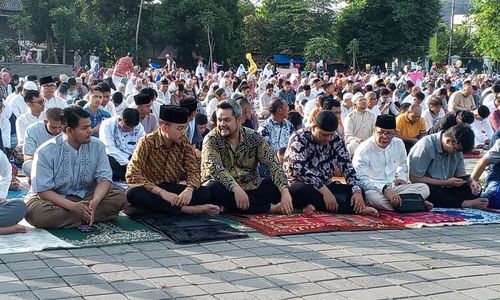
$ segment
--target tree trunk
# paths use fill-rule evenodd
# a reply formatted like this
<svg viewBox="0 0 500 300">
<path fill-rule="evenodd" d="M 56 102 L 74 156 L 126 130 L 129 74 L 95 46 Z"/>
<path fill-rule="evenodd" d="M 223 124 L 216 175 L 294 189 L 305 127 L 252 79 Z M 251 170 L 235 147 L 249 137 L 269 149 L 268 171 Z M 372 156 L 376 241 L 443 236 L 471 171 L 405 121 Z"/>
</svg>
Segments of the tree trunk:
<svg viewBox="0 0 500 300">
<path fill-rule="evenodd" d="M 51 41 L 49 34 L 47 30 L 45 30 L 46 39 L 47 45 L 47 57 L 46 62 L 48 63 L 52 63 L 52 53 L 53 53 Z"/>
<path fill-rule="evenodd" d="M 62 56 L 63 54 L 62 59 L 63 59 L 62 63 L 65 64 L 66 64 L 66 38 L 64 38 L 63 41 L 63 52 Z"/>
<path fill-rule="evenodd" d="M 21 55 L 22 50 L 21 43 L 21 29 L 18 29 L 18 36 L 19 52 L 20 57 Z"/>
</svg>

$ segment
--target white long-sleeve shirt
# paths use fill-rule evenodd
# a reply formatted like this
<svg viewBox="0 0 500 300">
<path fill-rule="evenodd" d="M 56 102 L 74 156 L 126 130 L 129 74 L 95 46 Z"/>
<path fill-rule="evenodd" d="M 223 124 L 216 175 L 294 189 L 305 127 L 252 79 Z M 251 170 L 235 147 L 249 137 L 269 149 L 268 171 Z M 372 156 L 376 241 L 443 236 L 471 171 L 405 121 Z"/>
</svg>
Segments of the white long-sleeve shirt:
<svg viewBox="0 0 500 300">
<path fill-rule="evenodd" d="M 28 127 L 33 124 L 44 120 L 44 114 L 41 114 L 38 118 L 32 114 L 30 109 L 29 111 L 19 116 L 16 120 L 16 132 L 18 143 L 18 145 L 23 145 L 24 143 L 25 134 Z"/>
<path fill-rule="evenodd" d="M 13 113 L 18 117 L 23 114 L 29 111 L 28 107 L 24 99 L 24 97 L 20 95 L 13 96 L 15 97 L 10 98 L 8 102 Z"/>
<path fill-rule="evenodd" d="M 344 125 L 346 141 L 356 140 L 360 139 L 364 141 L 365 140 L 372 136 L 372 129 L 375 124 L 375 117 L 370 111 L 366 110 L 362 112 L 354 111 L 350 112 L 345 119 Z"/>
<path fill-rule="evenodd" d="M 2 199 L 6 199 L 7 197 L 9 187 L 11 182 L 12 174 L 12 167 L 7 157 L 3 152 L 4 151 L 0 151 L 0 198 Z"/>
<path fill-rule="evenodd" d="M 136 147 L 140 138 L 145 135 L 145 132 L 142 124 L 140 122 L 131 132 L 123 132 L 118 123 L 119 115 L 105 120 L 101 124 L 99 132 L 99 138 L 105 146 L 106 154 L 113 157 L 121 165 L 128 165 L 129 159 Z"/>
<path fill-rule="evenodd" d="M 475 146 L 479 145 L 484 144 L 487 140 L 492 138 L 494 133 L 493 129 L 488 119 L 479 120 L 475 118 L 473 123 L 471 125 L 471 129 L 473 130 L 475 137 Z"/>
<path fill-rule="evenodd" d="M 377 145 L 373 136 L 372 136 L 357 147 L 352 161 L 358 177 L 361 182 L 361 187 L 366 190 L 376 190 L 382 193 L 382 188 L 387 184 L 392 184 L 397 179 L 408 181 L 408 168 L 406 160 L 406 152 L 404 144 L 401 139 L 394 137 L 389 145 L 384 149 Z"/>
<path fill-rule="evenodd" d="M 422 113 L 422 118 L 424 118 L 426 126 L 426 130 L 428 130 L 433 127 L 434 124 L 437 120 L 442 118 L 445 117 L 445 113 L 442 107 L 437 115 L 433 115 L 430 110 L 427 110 Z"/>
<path fill-rule="evenodd" d="M 0 131 L 2 132 L 2 136 L 3 146 L 6 148 L 11 148 L 11 125 L 9 120 L 4 117 L 0 115 Z"/>
</svg>

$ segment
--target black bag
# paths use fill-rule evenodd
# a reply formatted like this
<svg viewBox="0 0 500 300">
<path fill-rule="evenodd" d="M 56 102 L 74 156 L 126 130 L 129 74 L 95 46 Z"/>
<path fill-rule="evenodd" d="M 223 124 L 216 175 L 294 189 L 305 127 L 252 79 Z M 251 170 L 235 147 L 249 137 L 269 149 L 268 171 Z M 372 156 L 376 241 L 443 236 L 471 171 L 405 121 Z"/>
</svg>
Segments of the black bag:
<svg viewBox="0 0 500 300">
<path fill-rule="evenodd" d="M 420 194 L 400 194 L 401 201 L 401 205 L 402 206 L 394 207 L 395 211 L 401 213 L 420 212 L 427 211 L 425 203 L 425 201 Z"/>
</svg>

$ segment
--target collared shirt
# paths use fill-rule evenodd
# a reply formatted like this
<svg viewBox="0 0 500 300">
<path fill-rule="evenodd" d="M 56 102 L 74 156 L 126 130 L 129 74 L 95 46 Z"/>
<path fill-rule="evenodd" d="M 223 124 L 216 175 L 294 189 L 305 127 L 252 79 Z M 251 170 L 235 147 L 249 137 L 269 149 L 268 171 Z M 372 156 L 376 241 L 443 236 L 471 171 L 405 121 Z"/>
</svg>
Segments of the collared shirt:
<svg viewBox="0 0 500 300">
<path fill-rule="evenodd" d="M 124 132 L 119 125 L 119 116 L 117 116 L 104 120 L 101 125 L 99 131 L 99 138 L 105 146 L 106 150 L 106 154 L 114 158 L 121 165 L 125 165 L 129 162 L 129 158 L 133 153 L 140 138 L 145 135 L 144 128 L 140 123 L 129 132 Z"/>
<path fill-rule="evenodd" d="M 288 144 L 289 139 L 294 130 L 292 123 L 286 119 L 278 123 L 272 115 L 262 123 L 259 128 L 258 131 L 270 145 L 272 150 L 276 152 L 282 148 L 286 148 Z"/>
<path fill-rule="evenodd" d="M 375 118 L 373 114 L 366 110 L 362 112 L 354 111 L 350 112 L 345 119 L 344 125 L 345 131 L 346 140 L 348 143 L 353 140 L 361 140 L 363 141 L 372 136 L 372 129 L 375 124 Z"/>
<path fill-rule="evenodd" d="M 397 117 L 396 118 L 396 128 L 400 135 L 404 137 L 411 138 L 415 138 L 421 133 L 419 132 L 425 131 L 426 127 L 424 119 L 421 116 L 419 119 L 416 123 L 411 123 L 408 117 L 408 111 L 407 113 L 401 114 Z"/>
<path fill-rule="evenodd" d="M 157 118 L 156 117 L 156 116 L 151 113 L 145 116 L 145 117 L 141 122 L 142 126 L 143 125 L 145 133 L 150 133 L 158 129 L 159 127 L 159 123 Z"/>
<path fill-rule="evenodd" d="M 253 130 L 240 126 L 239 129 L 240 141 L 234 152 L 227 138 L 222 137 L 216 129 L 212 130 L 205 138 L 203 144 L 201 170 L 203 183 L 212 179 L 219 182 L 231 191 L 237 184 L 245 190 L 252 190 L 258 188 L 262 181 L 257 168 L 259 163 L 267 167 L 271 174 L 272 181 L 280 191 L 288 186 L 287 180 L 284 172 L 279 163 L 275 154 L 271 149 L 269 145 L 261 135 Z"/>
<path fill-rule="evenodd" d="M 159 184 L 166 183 L 171 183 L 175 184 L 179 182 L 183 174 L 187 174 L 186 184 L 196 189 L 200 186 L 200 173 L 193 147 L 189 143 L 187 139 L 183 139 L 181 143 L 169 143 L 166 137 L 162 134 L 160 128 L 142 138 L 138 144 L 127 167 L 126 178 L 127 183 L 136 186 L 141 186 L 150 191 L 156 188 Z"/>
<path fill-rule="evenodd" d="M 106 154 L 104 145 L 96 138 L 92 136 L 89 143 L 83 144 L 77 149 L 73 148 L 69 143 L 65 134 L 61 134 L 45 142 L 35 153 L 33 163 L 31 178 L 32 183 L 30 192 L 34 193 L 38 193 L 51 190 L 63 196 L 74 195 L 82 198 L 99 182 L 112 180 L 112 171 Z"/>
<path fill-rule="evenodd" d="M 430 177 L 435 179 L 446 180 L 455 176 L 461 176 L 465 175 L 465 167 L 462 152 L 454 153 L 450 154 L 444 151 L 441 140 L 442 132 L 426 136 L 419 140 L 411 149 L 407 159 L 409 167 L 409 174 L 418 177 Z"/>
<path fill-rule="evenodd" d="M 23 145 L 24 144 L 24 140 L 27 128 L 31 125 L 37 122 L 45 120 L 44 119 L 44 114 L 40 114 L 38 118 L 30 113 L 32 112 L 30 111 L 27 112 L 19 116 L 16 120 L 16 133 L 19 145 Z"/>
<path fill-rule="evenodd" d="M 445 117 L 445 113 L 442 107 L 437 115 L 435 115 L 430 111 L 432 110 L 427 110 L 422 113 L 422 118 L 424 119 L 426 126 L 426 130 L 428 130 L 432 128 L 437 120 L 438 120 Z"/>
<path fill-rule="evenodd" d="M 26 130 L 24 137 L 23 152 L 24 155 L 33 156 L 35 152 L 42 144 L 50 139 L 56 137 L 50 133 L 47 129 L 46 124 L 42 121 L 40 121 L 30 125 Z"/>
<path fill-rule="evenodd" d="M 8 194 L 8 192 L 12 177 L 12 167 L 7 157 L 3 151 L 0 151 L 0 199 L 6 199 Z"/>
<path fill-rule="evenodd" d="M 321 145 L 317 143 L 312 135 L 311 127 L 300 129 L 291 136 L 289 145 L 285 153 L 285 162 L 284 167 L 290 184 L 300 182 L 313 185 L 317 190 L 331 182 L 334 168 L 338 166 L 344 175 L 353 192 L 360 190 L 360 183 L 353 166 L 344 142 L 339 135 L 335 134 L 331 141 L 325 145 Z"/>
<path fill-rule="evenodd" d="M 357 174 L 361 182 L 361 187 L 365 190 L 375 190 L 382 192 L 384 185 L 391 184 L 397 179 L 408 181 L 408 169 L 406 161 L 406 153 L 405 146 L 402 140 L 398 138 L 393 138 L 390 144 L 385 149 L 378 146 L 373 136 L 360 144 L 353 157 L 353 164 Z"/>
<path fill-rule="evenodd" d="M 279 92 L 279 96 L 283 98 L 287 103 L 289 105 L 294 105 L 295 103 L 295 92 L 292 90 L 288 91 L 290 92 L 285 92 L 283 89 Z"/>
<path fill-rule="evenodd" d="M 87 105 L 83 108 L 85 108 L 85 110 L 89 112 L 90 115 L 91 127 L 92 128 L 96 127 L 99 124 L 105 119 L 109 118 L 112 116 L 100 106 L 97 110 L 96 114 L 93 113 L 87 103 Z M 99 138 L 99 132 L 97 132 L 92 135 Z"/>
</svg>

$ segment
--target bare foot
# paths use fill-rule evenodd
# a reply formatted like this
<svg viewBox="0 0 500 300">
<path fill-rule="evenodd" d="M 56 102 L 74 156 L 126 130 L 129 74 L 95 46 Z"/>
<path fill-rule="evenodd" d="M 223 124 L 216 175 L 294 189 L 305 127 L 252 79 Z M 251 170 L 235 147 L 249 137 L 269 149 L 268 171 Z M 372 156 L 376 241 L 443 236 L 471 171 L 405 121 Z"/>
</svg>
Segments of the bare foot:
<svg viewBox="0 0 500 300">
<path fill-rule="evenodd" d="M 312 213 L 316 211 L 315 207 L 311 204 L 307 205 L 307 206 L 303 208 L 303 213 Z"/>
<path fill-rule="evenodd" d="M 362 209 L 361 210 L 358 214 L 361 215 L 368 215 L 375 216 L 375 217 L 379 216 L 379 214 L 378 210 L 372 207 L 369 207 L 367 206 Z"/>
<path fill-rule="evenodd" d="M 14 225 L 5 227 L 0 227 L 0 235 L 7 234 L 21 233 L 25 233 L 27 232 L 27 228 L 24 226 L 18 224 Z"/>
<path fill-rule="evenodd" d="M 204 205 L 184 206 L 181 208 L 181 212 L 187 214 L 206 214 L 212 216 L 219 214 L 221 210 L 219 206 L 210 204 L 204 204 Z"/>
<path fill-rule="evenodd" d="M 425 201 L 424 203 L 427 211 L 429 211 L 433 209 L 434 207 L 432 203 L 428 201 Z"/>
<path fill-rule="evenodd" d="M 463 201 L 462 206 L 464 208 L 487 208 L 489 203 L 488 199 L 484 198 L 478 198 L 471 200 L 467 200 Z"/>
<path fill-rule="evenodd" d="M 281 214 L 281 203 L 277 203 L 279 204 L 271 204 L 271 207 L 269 212 L 273 214 Z"/>
</svg>

